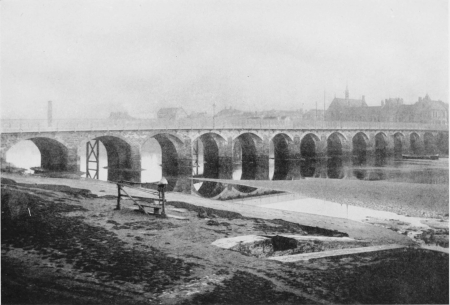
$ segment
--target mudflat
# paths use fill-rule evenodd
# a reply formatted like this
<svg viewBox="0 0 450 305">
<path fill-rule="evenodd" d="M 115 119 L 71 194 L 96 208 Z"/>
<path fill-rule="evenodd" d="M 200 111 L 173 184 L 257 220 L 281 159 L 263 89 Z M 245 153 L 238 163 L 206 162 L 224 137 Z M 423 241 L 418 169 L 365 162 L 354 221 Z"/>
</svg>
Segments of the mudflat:
<svg viewBox="0 0 450 305">
<path fill-rule="evenodd" d="M 246 235 L 270 235 L 295 234 L 309 236 L 351 236 L 344 230 L 338 230 L 302 223 L 302 218 L 277 219 L 268 217 L 261 218 L 232 211 L 173 200 L 168 202 L 167 212 L 186 219 L 160 218 L 135 212 L 131 202 L 124 202 L 122 210 L 114 210 L 117 198 L 107 194 L 107 184 L 97 184 L 96 194 L 87 189 L 52 184 L 52 179 L 46 179 L 44 186 L 30 180 L 27 184 L 10 181 L 2 186 L 2 304 L 240 304 L 388 303 L 448 303 L 448 254 L 433 252 L 409 247 L 398 250 L 320 259 L 307 262 L 283 263 L 272 261 L 246 253 L 219 248 L 210 244 L 218 239 Z M 394 241 L 390 234 L 401 235 L 386 229 L 374 227 L 377 234 L 357 240 L 368 246 Z M 349 233 L 353 222 L 346 222 Z"/>
<path fill-rule="evenodd" d="M 300 180 L 278 181 L 250 180 L 239 180 L 239 181 L 215 179 L 197 179 L 207 181 L 215 181 L 225 183 L 242 185 L 301 194 L 310 197 L 334 202 L 342 204 L 346 204 L 397 213 L 397 214 L 421 217 L 437 217 L 448 216 L 449 210 L 449 184 L 429 184 L 375 181 L 346 180 L 332 179 L 320 179 L 306 178 Z"/>
</svg>

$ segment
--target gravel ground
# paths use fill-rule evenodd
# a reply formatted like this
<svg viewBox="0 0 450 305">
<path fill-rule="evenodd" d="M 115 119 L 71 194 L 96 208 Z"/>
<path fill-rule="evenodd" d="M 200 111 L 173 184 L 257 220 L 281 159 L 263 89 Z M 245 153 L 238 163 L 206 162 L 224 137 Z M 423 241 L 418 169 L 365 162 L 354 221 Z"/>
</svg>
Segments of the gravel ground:
<svg viewBox="0 0 450 305">
<path fill-rule="evenodd" d="M 216 239 L 243 235 L 291 232 L 299 234 L 341 234 L 285 221 L 248 218 L 236 213 L 216 209 L 201 210 L 193 205 L 169 202 L 168 212 L 182 216 L 189 220 L 165 219 L 137 213 L 124 201 L 124 208 L 119 211 L 113 210 L 116 204 L 114 197 L 99 198 L 88 191 L 61 186 L 17 185 L 10 181 L 2 181 L 2 304 L 274 304 L 357 303 L 435 303 L 448 298 L 448 272 L 448 255 L 414 249 L 332 259 L 323 259 L 308 263 L 284 264 L 244 255 L 238 252 L 220 249 L 210 244 Z M 388 292 L 382 299 L 378 294 Z"/>
</svg>

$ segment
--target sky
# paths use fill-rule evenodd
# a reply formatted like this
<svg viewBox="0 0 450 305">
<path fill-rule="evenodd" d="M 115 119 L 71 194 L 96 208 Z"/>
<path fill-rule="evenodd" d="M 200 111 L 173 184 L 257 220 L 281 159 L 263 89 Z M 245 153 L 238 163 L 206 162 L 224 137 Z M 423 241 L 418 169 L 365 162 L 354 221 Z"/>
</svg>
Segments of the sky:
<svg viewBox="0 0 450 305">
<path fill-rule="evenodd" d="M 126 111 L 134 117 L 149 117 L 163 107 L 182 107 L 189 113 L 195 111 L 212 113 L 214 103 L 216 112 L 228 107 L 254 111 L 276 109 L 310 109 L 327 107 L 334 96 L 343 97 L 347 84 L 351 98 L 359 98 L 363 95 L 370 106 L 380 105 L 383 98 L 400 97 L 409 105 L 428 93 L 432 99 L 448 102 L 449 65 L 448 48 L 448 0 L 440 0 L 207 0 L 201 1 L 141 0 L 88 0 L 4 0 L 0 2 L 1 80 L 1 119 L 46 119 L 48 101 L 53 101 L 53 118 L 106 118 L 111 111 Z"/>
</svg>

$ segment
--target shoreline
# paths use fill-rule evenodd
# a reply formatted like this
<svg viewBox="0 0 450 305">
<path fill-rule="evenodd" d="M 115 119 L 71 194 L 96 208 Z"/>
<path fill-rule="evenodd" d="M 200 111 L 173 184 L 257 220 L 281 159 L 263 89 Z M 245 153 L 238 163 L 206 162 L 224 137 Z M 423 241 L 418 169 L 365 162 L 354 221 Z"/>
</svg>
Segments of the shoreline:
<svg viewBox="0 0 450 305">
<path fill-rule="evenodd" d="M 119 304 L 201 304 L 318 304 L 343 303 L 439 303 L 448 298 L 448 254 L 440 253 L 409 247 L 399 249 L 284 264 L 242 252 L 218 248 L 212 244 L 216 240 L 244 236 L 280 236 L 292 234 L 319 236 L 347 233 L 359 245 L 414 244 L 409 238 L 387 229 L 344 219 L 217 202 L 184 194 L 169 194 L 167 211 L 184 219 L 161 218 L 136 212 L 130 200 L 124 200 L 121 210 L 115 210 L 117 189 L 114 184 L 92 181 L 57 180 L 45 178 L 2 184 L 2 299 L 3 303 L 109 304 L 114 301 Z M 377 293 L 387 285 L 393 287 L 392 292 Z M 424 283 L 420 280 L 424 275 L 434 280 Z M 399 289 L 408 292 L 400 295 L 394 292 Z M 136 190 L 131 196 L 140 196 Z M 321 246 L 314 241 L 314 247 Z"/>
</svg>

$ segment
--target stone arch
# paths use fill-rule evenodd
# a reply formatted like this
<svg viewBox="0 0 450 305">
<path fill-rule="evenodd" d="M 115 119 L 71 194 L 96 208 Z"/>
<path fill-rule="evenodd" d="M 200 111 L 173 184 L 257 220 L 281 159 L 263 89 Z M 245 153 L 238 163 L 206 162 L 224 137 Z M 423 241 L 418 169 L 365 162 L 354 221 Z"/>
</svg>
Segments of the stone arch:
<svg viewBox="0 0 450 305">
<path fill-rule="evenodd" d="M 86 147 L 88 142 L 97 140 L 100 141 L 105 148 L 106 152 L 106 157 L 108 165 L 107 168 L 107 181 L 113 181 L 126 180 L 139 182 L 140 180 L 141 165 L 140 148 L 138 144 L 131 141 L 119 133 L 118 132 L 98 133 L 91 133 L 87 132 L 79 143 L 78 145 L 77 152 L 78 157 L 77 159 L 78 167 L 79 169 L 81 164 L 80 160 L 82 155 L 86 154 Z"/>
<path fill-rule="evenodd" d="M 405 135 L 401 132 L 396 132 L 394 135 L 394 155 L 397 157 L 401 157 L 403 150 L 404 145 L 405 147 Z"/>
<path fill-rule="evenodd" d="M 127 180 L 140 180 L 140 153 L 132 150 L 131 144 L 127 141 L 123 139 L 116 136 L 99 136 L 94 139 L 102 142 L 106 149 L 107 154 L 108 166 L 108 181 Z M 134 167 L 133 161 L 139 162 L 139 168 Z"/>
<path fill-rule="evenodd" d="M 437 153 L 437 148 L 435 136 L 430 132 L 426 132 L 423 137 L 424 147 L 424 152 L 427 154 L 433 154 Z"/>
<path fill-rule="evenodd" d="M 436 137 L 436 144 L 438 149 L 440 153 L 447 155 L 448 155 L 449 151 L 449 133 L 443 132 L 439 132 Z"/>
<path fill-rule="evenodd" d="M 273 176 L 268 178 L 274 180 L 284 180 L 288 176 L 290 156 L 289 145 L 293 142 L 293 138 L 288 135 L 284 133 L 277 133 L 271 138 L 270 145 L 269 157 L 273 162 L 274 165 L 273 170 Z"/>
<path fill-rule="evenodd" d="M 223 163 L 220 158 L 228 153 L 223 150 L 226 146 L 226 141 L 224 137 L 214 132 L 209 132 L 207 133 L 203 133 L 193 141 L 193 156 L 194 176 L 200 176 L 206 178 L 218 179 L 223 177 L 222 171 L 230 170 L 228 166 L 223 167 Z M 195 191 L 203 197 L 211 198 L 216 196 L 224 190 L 225 186 L 221 183 L 209 181 L 205 181 L 197 184 L 201 185 Z M 203 171 L 198 171 L 199 168 Z"/>
<path fill-rule="evenodd" d="M 327 138 L 327 153 L 328 157 L 340 156 L 343 154 L 343 150 L 344 144 L 346 140 L 345 136 L 339 132 L 335 132 L 330 134 Z"/>
<path fill-rule="evenodd" d="M 261 180 L 265 171 L 268 173 L 268 156 L 266 156 L 267 160 L 263 160 L 263 138 L 260 136 L 253 133 L 248 132 L 242 133 L 233 140 L 233 163 L 241 163 L 242 169 L 241 177 L 237 180 Z M 237 190 L 248 194 L 256 189 L 244 186 L 236 186 Z"/>
<path fill-rule="evenodd" d="M 147 135 L 144 141 L 142 142 L 144 143 L 149 139 L 163 136 L 169 139 L 176 145 L 180 144 L 181 146 L 184 142 L 184 138 L 179 134 L 166 130 L 162 131 L 153 131 L 149 133 L 147 133 Z"/>
<path fill-rule="evenodd" d="M 317 145 L 320 141 L 320 137 L 315 133 L 305 133 L 301 139 L 300 144 L 301 161 L 300 164 L 300 175 L 303 177 L 314 177 L 316 173 L 317 166 L 318 160 L 318 145 Z"/>
<path fill-rule="evenodd" d="M 352 138 L 352 149 L 353 163 L 359 165 L 360 165 L 366 162 L 367 158 L 367 153 L 369 146 L 369 139 L 367 135 L 363 132 L 357 132 Z"/>
<path fill-rule="evenodd" d="M 161 148 L 162 175 L 169 180 L 177 180 L 176 176 L 179 174 L 180 166 L 180 159 L 179 152 L 182 148 L 183 142 L 181 138 L 171 133 L 167 133 L 158 133 L 154 134 L 149 138 L 153 138 L 157 141 Z M 184 163 L 190 163 L 189 161 Z"/>
<path fill-rule="evenodd" d="M 4 150 L 4 156 L 1 157 L 6 159 L 6 153 L 15 145 L 23 141 L 29 140 L 36 146 L 40 153 L 41 157 L 41 162 L 40 167 L 46 170 L 53 171 L 66 171 L 70 170 L 69 157 L 69 150 L 67 146 L 60 141 L 56 139 L 48 137 L 43 136 L 39 136 L 35 137 L 31 136 L 31 137 L 16 138 L 16 140 L 10 143 Z"/>
<path fill-rule="evenodd" d="M 274 139 L 278 137 L 278 138 L 282 137 L 285 141 L 289 142 L 293 142 L 295 137 L 295 136 L 287 132 L 283 132 L 279 131 L 274 133 L 270 136 L 269 141 L 274 141 Z"/>
<path fill-rule="evenodd" d="M 257 141 L 262 141 L 264 138 L 264 136 L 257 132 L 253 131 L 241 131 L 233 136 L 232 139 L 234 141 L 238 138 L 244 135 L 251 135 L 254 140 Z"/>
<path fill-rule="evenodd" d="M 339 132 L 331 133 L 327 139 L 327 174 L 328 178 L 336 179 L 340 179 L 344 177 L 343 172 L 343 159 L 342 161 L 344 146 L 346 140 L 345 136 Z"/>
<path fill-rule="evenodd" d="M 387 135 L 383 132 L 378 132 L 375 136 L 375 156 L 378 158 L 385 158 L 387 154 L 388 143 L 388 139 Z"/>
<path fill-rule="evenodd" d="M 416 132 L 412 132 L 410 135 L 410 149 L 413 154 L 421 154 L 422 152 L 422 148 L 420 136 Z"/>
<path fill-rule="evenodd" d="M 317 144 L 320 140 L 320 138 L 317 134 L 313 133 L 307 133 L 301 138 L 300 145 L 300 149 L 301 155 L 303 159 L 311 159 L 316 158 L 317 152 Z"/>
</svg>

